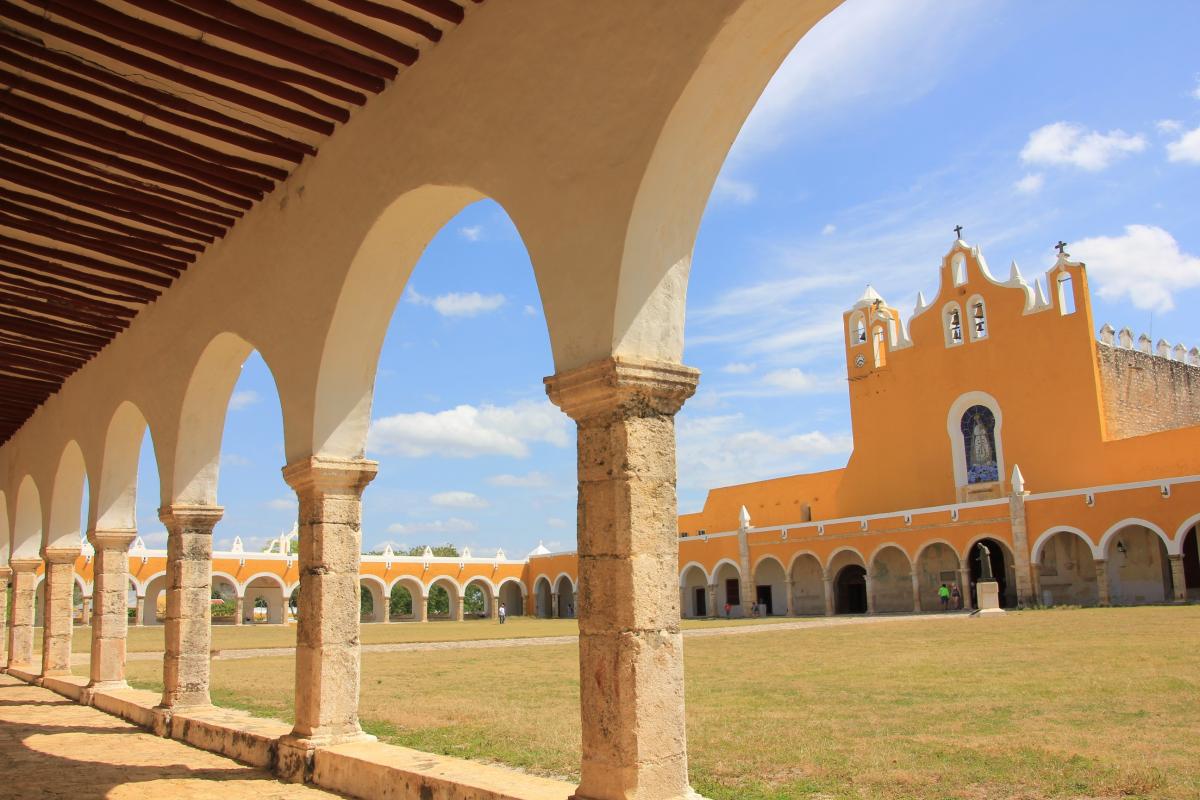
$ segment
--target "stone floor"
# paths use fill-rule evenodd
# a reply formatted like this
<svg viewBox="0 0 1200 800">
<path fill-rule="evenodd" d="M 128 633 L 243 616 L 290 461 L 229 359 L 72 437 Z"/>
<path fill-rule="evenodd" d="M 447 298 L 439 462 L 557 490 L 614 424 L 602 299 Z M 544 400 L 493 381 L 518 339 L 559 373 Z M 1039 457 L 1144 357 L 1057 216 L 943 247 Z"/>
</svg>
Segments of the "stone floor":
<svg viewBox="0 0 1200 800">
<path fill-rule="evenodd" d="M 102 712 L 75 703 L 45 689 L 29 686 L 6 675 L 0 675 L 0 798 L 105 798 L 109 800 L 198 800 L 205 798 L 271 800 L 328 800 L 339 796 L 308 787 L 280 783 L 264 772 L 177 742 L 157 737 Z"/>
</svg>

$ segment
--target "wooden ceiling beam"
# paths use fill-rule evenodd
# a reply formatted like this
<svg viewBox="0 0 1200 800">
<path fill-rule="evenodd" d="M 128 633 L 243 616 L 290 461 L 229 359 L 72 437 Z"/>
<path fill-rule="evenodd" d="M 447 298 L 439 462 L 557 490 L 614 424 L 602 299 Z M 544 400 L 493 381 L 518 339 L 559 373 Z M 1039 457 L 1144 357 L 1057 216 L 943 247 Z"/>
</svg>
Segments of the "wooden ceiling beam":
<svg viewBox="0 0 1200 800">
<path fill-rule="evenodd" d="M 29 194 L 6 187 L 0 187 L 0 196 L 8 202 L 22 206 L 31 206 L 38 209 L 44 209 L 58 215 L 92 223 L 123 234 L 129 237 L 135 237 L 154 243 L 159 243 L 166 247 L 187 249 L 197 253 L 203 251 L 204 245 L 198 242 L 174 238 L 154 231 L 127 225 L 118 221 L 91 213 L 77 207 L 60 203 L 43 196 Z"/>
<path fill-rule="evenodd" d="M 71 251 L 47 246 L 9 236 L 0 231 L 0 244 L 12 249 L 17 249 L 38 256 L 72 264 L 106 274 L 146 283 L 164 288 L 169 287 L 178 276 L 181 272 L 162 269 L 151 271 L 136 269 L 113 263 Z"/>
<path fill-rule="evenodd" d="M 203 77 L 192 71 L 143 55 L 135 50 L 118 45 L 86 32 L 58 23 L 14 5 L 8 0 L 0 0 L 0 16 L 33 29 L 38 30 L 111 59 L 150 73 L 216 98 L 233 103 L 251 111 L 267 115 L 323 135 L 329 135 L 335 129 L 332 121 L 277 103 L 247 92 Z"/>
<path fill-rule="evenodd" d="M 258 0 L 270 7 L 322 29 L 334 35 L 368 49 L 393 61 L 408 66 L 414 64 L 419 56 L 419 51 L 412 47 L 365 26 L 334 13 L 310 4 L 302 0 Z"/>
<path fill-rule="evenodd" d="M 131 320 L 136 314 L 138 310 L 115 303 L 99 300 L 93 295 L 79 295 L 50 286 L 44 281 L 27 281 L 0 270 L 0 286 L 4 286 L 13 292 L 30 294 L 62 304 L 80 308 L 84 310 L 125 320 Z"/>
<path fill-rule="evenodd" d="M 84 239 L 101 241 L 127 249 L 143 257 L 147 256 L 165 258 L 170 262 L 179 264 L 178 269 L 186 269 L 187 265 L 195 261 L 196 252 L 176 250 L 158 242 L 117 232 L 112 227 L 98 228 L 75 219 L 67 219 L 11 201 L 5 196 L 4 190 L 0 187 L 0 213 L 37 223 Z"/>
<path fill-rule="evenodd" d="M 83 293 L 94 302 L 111 301 L 115 303 L 128 303 L 142 305 L 154 299 L 160 293 L 156 290 L 134 284 L 139 291 L 132 293 L 108 288 L 107 281 L 97 282 L 94 275 L 83 273 L 74 276 L 74 271 L 60 265 L 53 265 L 61 268 L 53 273 L 31 262 L 41 261 L 23 253 L 13 253 L 25 260 L 0 257 L 0 280 L 12 283 L 16 281 L 27 281 L 39 287 L 54 287 L 63 291 Z M 24 267 L 17 264 L 22 262 Z"/>
<path fill-rule="evenodd" d="M 442 31 L 427 21 L 409 13 L 396 8 L 367 0 L 331 0 L 334 4 L 355 12 L 413 32 L 432 42 L 439 42 L 442 37 Z"/>
<path fill-rule="evenodd" d="M 461 23 L 464 18 L 464 11 L 462 7 L 451 0 L 405 0 L 409 6 L 413 6 L 454 24 Z"/>
<path fill-rule="evenodd" d="M 141 284 L 80 271 L 34 255 L 0 245 L 0 270 L 22 275 L 36 280 L 39 272 L 64 278 L 76 283 L 82 288 L 90 286 L 98 286 L 126 297 L 132 297 L 144 302 L 149 302 L 157 298 L 159 291 Z M 18 274 L 11 265 L 28 268 Z"/>
<path fill-rule="evenodd" d="M 37 235 L 48 239 L 71 243 L 125 262 L 178 277 L 189 265 L 185 262 L 153 257 L 143 252 L 128 249 L 102 237 L 88 236 L 79 234 L 66 227 L 48 224 L 0 211 L 0 227 Z"/>
</svg>

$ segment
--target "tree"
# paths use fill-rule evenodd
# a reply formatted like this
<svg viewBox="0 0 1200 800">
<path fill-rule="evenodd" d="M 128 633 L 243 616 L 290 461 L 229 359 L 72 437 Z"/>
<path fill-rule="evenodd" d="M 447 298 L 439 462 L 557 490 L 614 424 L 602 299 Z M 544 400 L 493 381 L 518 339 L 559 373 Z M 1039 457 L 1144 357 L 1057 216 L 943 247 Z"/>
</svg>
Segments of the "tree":
<svg viewBox="0 0 1200 800">
<path fill-rule="evenodd" d="M 429 616 L 442 615 L 448 615 L 450 610 L 450 599 L 447 590 L 440 585 L 436 585 L 430 589 L 428 599 L 428 612 Z"/>
<path fill-rule="evenodd" d="M 483 591 L 478 585 L 472 584 L 465 590 L 463 599 L 464 607 L 464 614 L 478 616 L 484 613 L 486 604 Z"/>
<path fill-rule="evenodd" d="M 407 588 L 397 583 L 392 589 L 389 600 L 389 614 L 392 616 L 410 616 L 413 612 L 413 599 L 411 594 Z"/>
<path fill-rule="evenodd" d="M 459 556 L 459 550 L 453 545 L 448 543 L 429 547 L 435 557 L 455 557 Z M 420 545 L 409 549 L 403 554 L 410 556 L 424 556 L 427 545 Z"/>
</svg>

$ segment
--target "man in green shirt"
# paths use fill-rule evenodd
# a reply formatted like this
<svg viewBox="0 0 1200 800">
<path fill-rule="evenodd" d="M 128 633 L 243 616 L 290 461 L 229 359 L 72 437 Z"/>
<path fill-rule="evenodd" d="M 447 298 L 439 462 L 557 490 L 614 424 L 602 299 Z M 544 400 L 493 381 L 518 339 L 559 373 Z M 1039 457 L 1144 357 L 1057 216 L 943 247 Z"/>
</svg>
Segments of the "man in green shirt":
<svg viewBox="0 0 1200 800">
<path fill-rule="evenodd" d="M 938 595 L 940 600 L 942 611 L 947 611 L 949 606 L 950 591 L 945 583 L 942 583 L 938 591 Z"/>
</svg>

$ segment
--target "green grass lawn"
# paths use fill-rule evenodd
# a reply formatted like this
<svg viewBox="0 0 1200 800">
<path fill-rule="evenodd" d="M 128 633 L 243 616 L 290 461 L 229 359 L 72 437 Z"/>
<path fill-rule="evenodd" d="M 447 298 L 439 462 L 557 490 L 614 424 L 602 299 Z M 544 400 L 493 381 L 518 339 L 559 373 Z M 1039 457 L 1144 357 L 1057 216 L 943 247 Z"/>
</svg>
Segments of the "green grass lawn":
<svg viewBox="0 0 1200 800">
<path fill-rule="evenodd" d="M 549 620 L 526 617 L 511 617 L 503 627 L 491 620 L 466 620 L 461 623 L 438 621 L 423 623 L 400 622 L 384 624 L 364 624 L 360 629 L 363 644 L 433 642 L 578 635 L 577 621 L 570 619 Z M 214 650 L 227 650 L 249 648 L 282 648 L 295 646 L 296 625 L 243 625 L 215 624 L 212 629 Z M 128 630 L 127 643 L 128 652 L 158 652 L 164 649 L 164 627 L 159 625 L 142 627 L 131 626 Z M 794 621 L 783 616 L 763 619 L 723 620 L 687 620 L 682 623 L 685 629 L 763 624 Z M 85 653 L 90 651 L 90 627 L 76 626 L 73 631 L 73 652 Z M 35 650 L 41 652 L 41 629 L 36 629 Z"/>
<path fill-rule="evenodd" d="M 693 639 L 685 644 L 690 761 L 695 788 L 715 800 L 781 800 L 785 798 L 936 798 L 1039 800 L 1043 798 L 1146 798 L 1180 800 L 1200 798 L 1200 607 L 1027 611 L 989 619 L 910 621 Z M 469 758 L 501 762 L 549 775 L 573 777 L 579 756 L 577 647 L 567 645 L 503 649 L 364 654 L 361 711 L 365 727 L 388 742 Z M 221 703 L 288 720 L 293 696 L 293 658 L 214 661 L 214 698 Z M 161 688 L 158 662 L 130 662 L 129 679 L 146 688 Z M 522 621 L 536 629 L 548 624 L 565 633 L 572 622 Z"/>
</svg>

